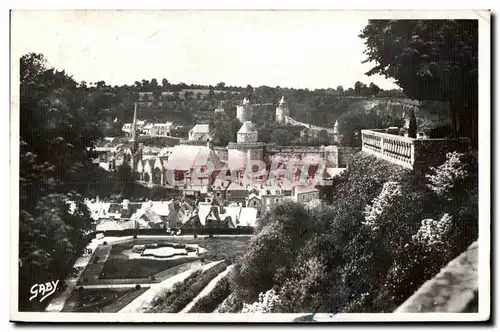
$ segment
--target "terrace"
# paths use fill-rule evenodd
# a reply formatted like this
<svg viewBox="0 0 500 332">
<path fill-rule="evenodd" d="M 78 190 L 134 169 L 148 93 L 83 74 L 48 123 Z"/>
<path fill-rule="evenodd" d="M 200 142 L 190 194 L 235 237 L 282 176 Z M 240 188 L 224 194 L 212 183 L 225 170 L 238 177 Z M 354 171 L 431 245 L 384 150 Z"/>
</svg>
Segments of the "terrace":
<svg viewBox="0 0 500 332">
<path fill-rule="evenodd" d="M 435 163 L 436 157 L 446 155 L 446 153 L 451 151 L 466 152 L 470 149 L 470 140 L 467 138 L 441 138 L 437 139 L 417 138 L 413 138 L 387 133 L 385 129 L 373 129 L 371 130 L 361 130 L 362 140 L 362 151 L 406 168 L 415 170 Z"/>
</svg>

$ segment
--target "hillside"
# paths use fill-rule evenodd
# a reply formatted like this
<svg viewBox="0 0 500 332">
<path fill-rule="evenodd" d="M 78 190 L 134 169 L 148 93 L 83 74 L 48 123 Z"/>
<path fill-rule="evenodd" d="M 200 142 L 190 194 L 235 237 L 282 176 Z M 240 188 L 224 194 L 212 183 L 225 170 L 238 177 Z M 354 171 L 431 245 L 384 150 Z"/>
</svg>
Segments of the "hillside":
<svg viewBox="0 0 500 332">
<path fill-rule="evenodd" d="M 476 161 L 470 156 L 453 154 L 436 170 L 428 170 L 425 175 L 420 175 L 360 152 L 345 172 L 337 179 L 334 191 L 335 200 L 329 205 L 308 209 L 294 203 L 280 204 L 274 210 L 263 217 L 248 249 L 236 266 L 231 288 L 232 293 L 223 310 L 227 312 L 311 312 L 316 308 L 321 312 L 392 312 L 452 259 L 465 250 L 477 238 L 478 230 L 477 206 L 478 202 Z"/>
</svg>

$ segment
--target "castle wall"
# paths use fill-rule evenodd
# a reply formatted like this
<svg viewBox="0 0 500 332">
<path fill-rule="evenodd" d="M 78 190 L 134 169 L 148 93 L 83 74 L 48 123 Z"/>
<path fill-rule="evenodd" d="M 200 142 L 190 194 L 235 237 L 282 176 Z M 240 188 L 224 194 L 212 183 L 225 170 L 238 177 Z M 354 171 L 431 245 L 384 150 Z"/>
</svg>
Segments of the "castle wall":
<svg viewBox="0 0 500 332">
<path fill-rule="evenodd" d="M 291 158 L 294 157 L 301 159 L 308 157 L 324 158 L 324 151 L 325 153 L 324 147 L 306 147 L 290 146 L 286 146 L 266 145 L 265 152 L 265 156 L 268 158 L 274 155 L 278 155 Z"/>
<path fill-rule="evenodd" d="M 218 156 L 221 161 L 227 161 L 228 159 L 228 149 L 225 147 L 214 147 L 214 151 L 217 156 Z"/>
<path fill-rule="evenodd" d="M 256 143 L 258 139 L 257 134 L 258 136 L 257 132 L 253 133 L 238 133 L 237 136 L 237 142 L 240 143 Z"/>
</svg>

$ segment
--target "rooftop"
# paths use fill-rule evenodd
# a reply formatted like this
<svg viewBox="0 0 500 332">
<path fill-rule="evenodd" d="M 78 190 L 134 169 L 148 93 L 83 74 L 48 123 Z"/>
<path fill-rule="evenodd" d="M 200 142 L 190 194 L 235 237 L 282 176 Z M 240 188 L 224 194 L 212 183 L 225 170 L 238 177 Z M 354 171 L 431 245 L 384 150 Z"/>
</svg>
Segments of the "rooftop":
<svg viewBox="0 0 500 332">
<path fill-rule="evenodd" d="M 191 132 L 196 133 L 209 133 L 210 129 L 209 128 L 209 124 L 197 124 L 192 128 Z"/>
<path fill-rule="evenodd" d="M 250 121 L 245 121 L 241 127 L 238 132 L 238 134 L 247 133 L 256 133 L 253 123 Z"/>
</svg>

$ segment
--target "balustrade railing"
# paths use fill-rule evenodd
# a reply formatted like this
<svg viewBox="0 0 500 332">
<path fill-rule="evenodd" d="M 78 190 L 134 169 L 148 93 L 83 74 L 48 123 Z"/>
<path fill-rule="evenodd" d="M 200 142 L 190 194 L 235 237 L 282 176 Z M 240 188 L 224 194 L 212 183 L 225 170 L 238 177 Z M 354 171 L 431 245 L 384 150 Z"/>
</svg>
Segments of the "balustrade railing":
<svg viewBox="0 0 500 332">
<path fill-rule="evenodd" d="M 362 130 L 362 151 L 372 154 L 376 156 L 407 168 L 413 168 L 415 159 L 414 155 L 415 151 L 415 139 L 381 132 L 383 130 Z"/>
<path fill-rule="evenodd" d="M 362 140 L 362 151 L 376 156 L 380 158 L 407 168 L 413 169 L 418 165 L 427 165 L 439 155 L 447 151 L 452 151 L 467 152 L 470 146 L 470 140 L 467 138 L 461 138 L 451 139 L 447 138 L 439 139 L 417 139 L 385 133 L 384 129 L 376 129 L 372 130 L 361 130 Z"/>
</svg>

